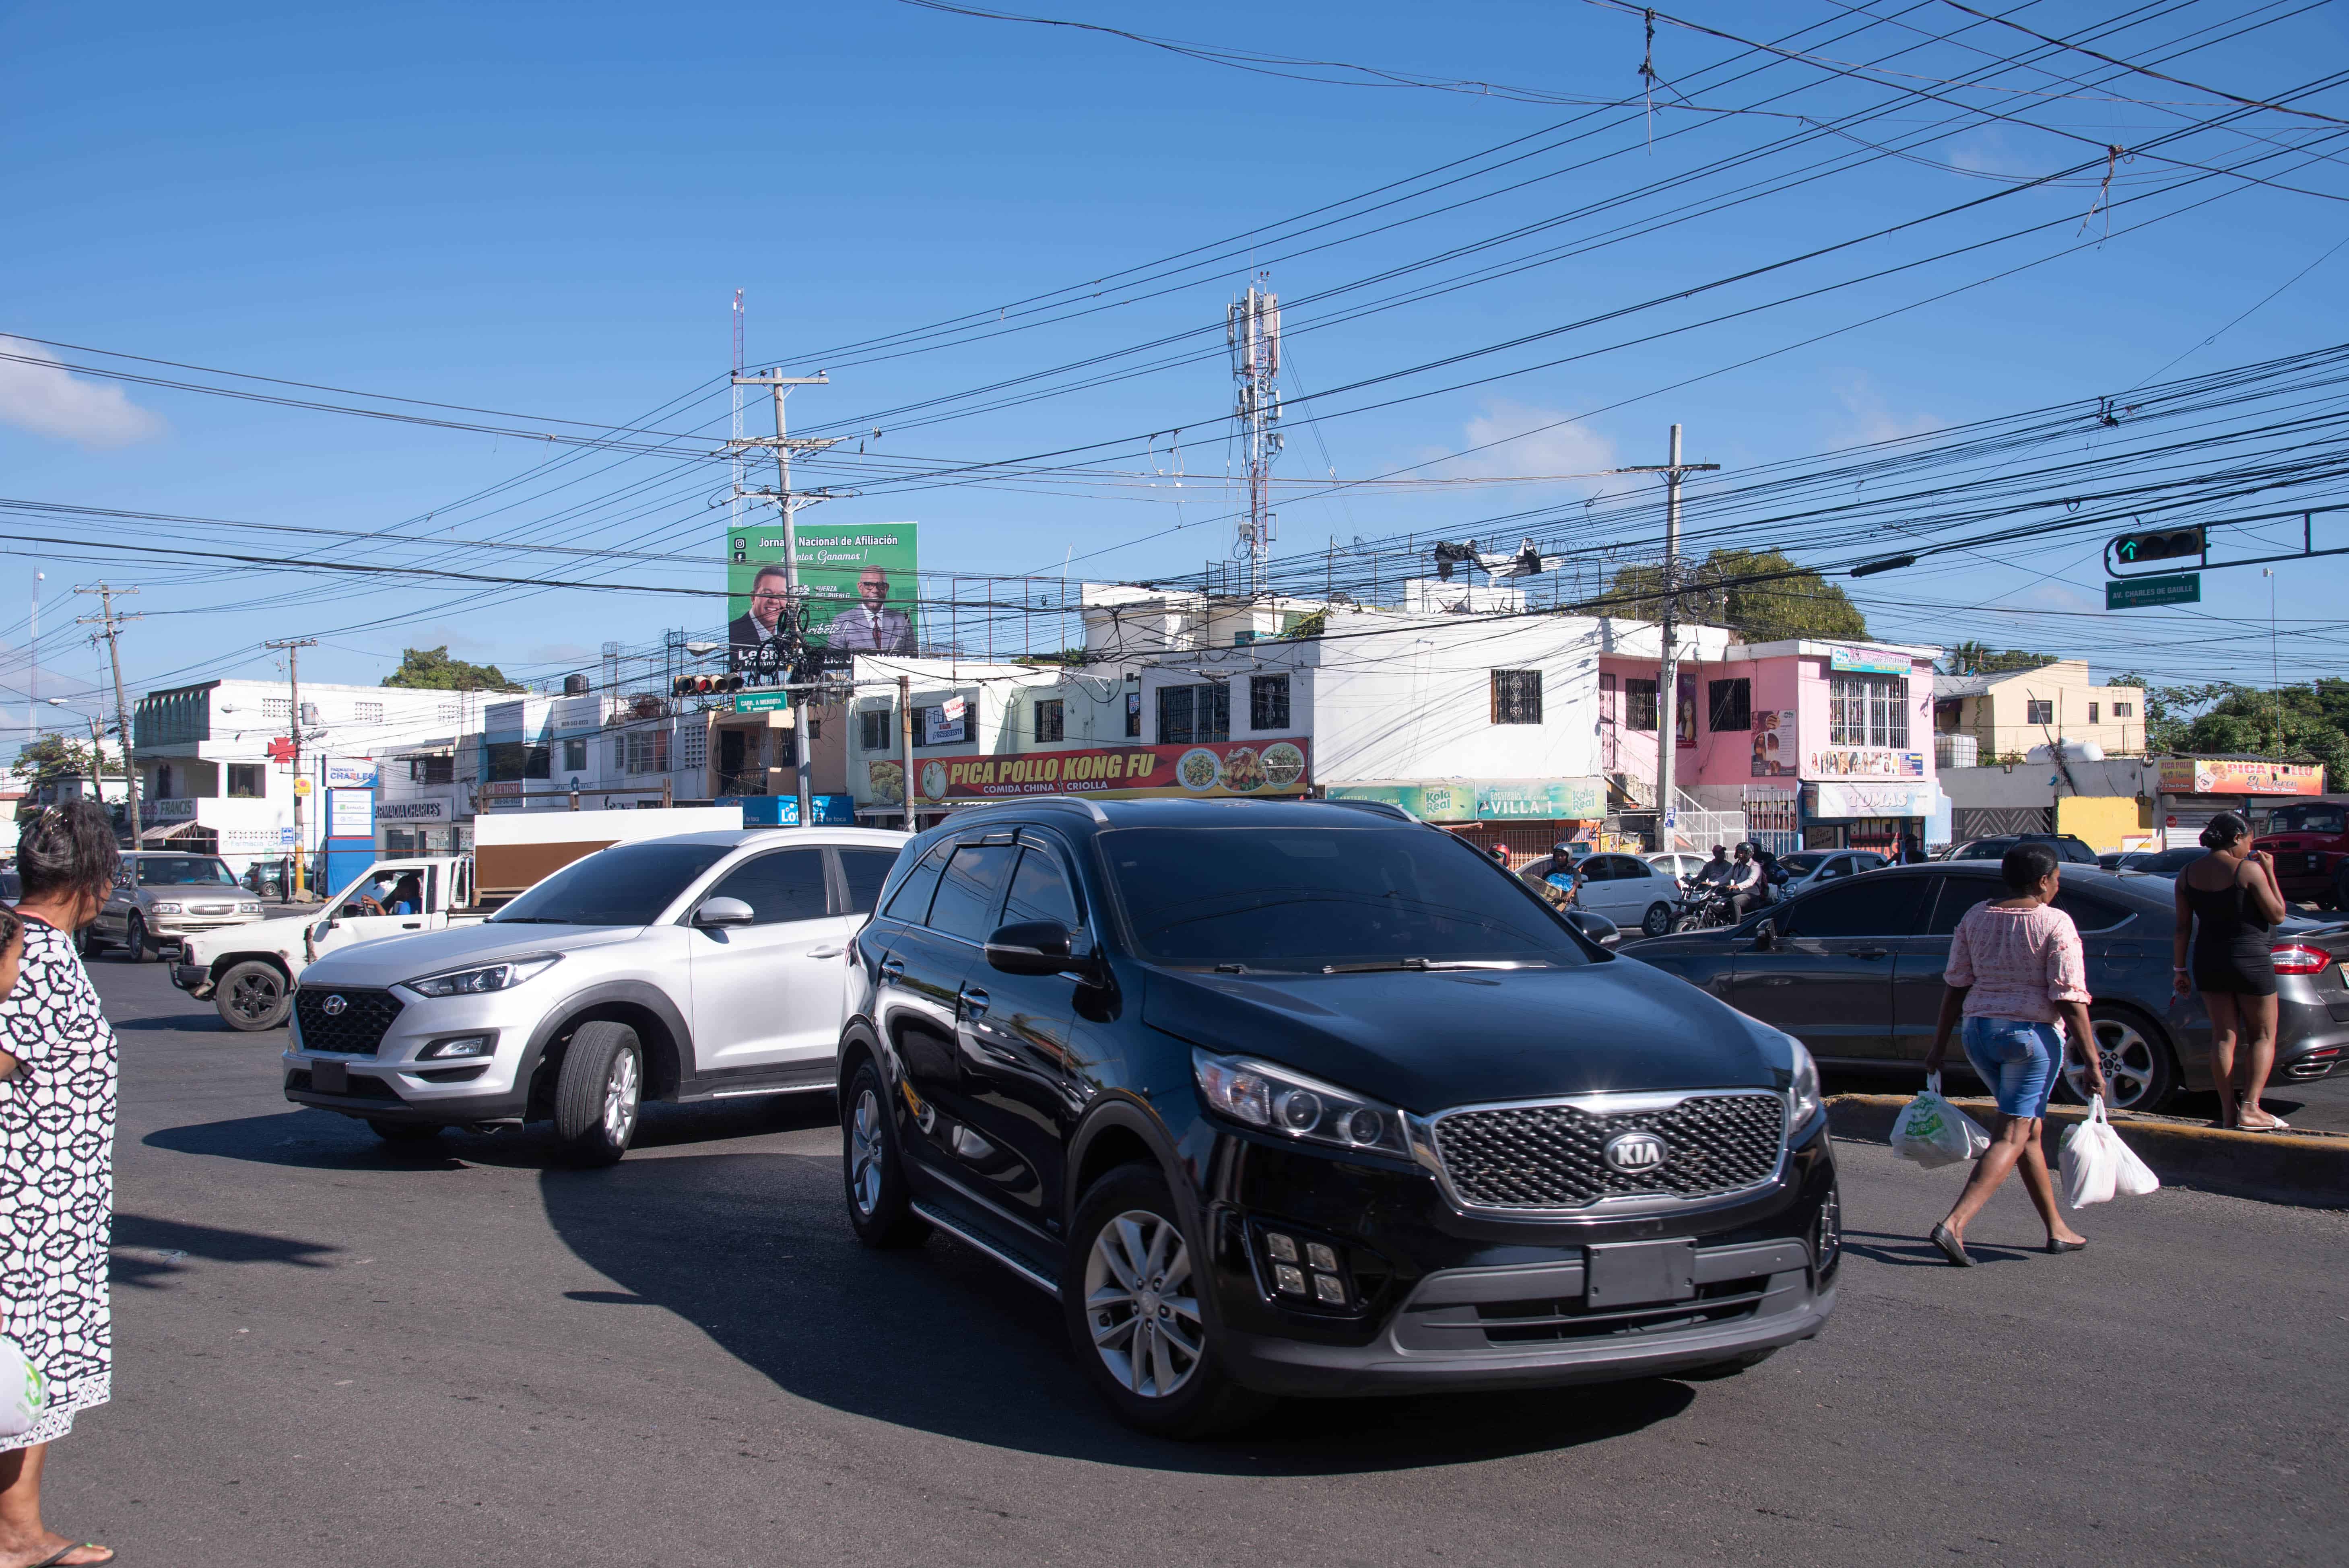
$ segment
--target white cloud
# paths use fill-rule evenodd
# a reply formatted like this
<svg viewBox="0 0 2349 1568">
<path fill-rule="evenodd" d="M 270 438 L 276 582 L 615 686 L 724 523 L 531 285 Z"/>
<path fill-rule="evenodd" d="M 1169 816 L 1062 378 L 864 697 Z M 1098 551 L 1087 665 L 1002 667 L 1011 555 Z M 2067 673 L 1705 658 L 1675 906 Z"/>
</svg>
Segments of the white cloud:
<svg viewBox="0 0 2349 1568">
<path fill-rule="evenodd" d="M 1612 441 L 1561 411 L 1502 400 L 1485 404 L 1482 412 L 1464 425 L 1459 458 L 1449 459 L 1431 471 L 1442 477 L 1514 478 L 1555 475 L 1588 475 L 1618 466 Z M 1575 481 L 1578 492 L 1594 492 L 1604 481 L 1592 479 Z M 1440 455 L 1428 450 L 1421 454 L 1422 460 Z"/>
<path fill-rule="evenodd" d="M 17 357 L 0 358 L 0 421 L 37 434 L 69 440 L 88 448 L 110 448 L 127 445 L 159 435 L 166 426 L 160 417 L 132 403 L 120 387 L 76 377 L 39 346 L 0 335 L 0 354 Z"/>
<path fill-rule="evenodd" d="M 1847 418 L 1837 428 L 1834 446 L 1868 444 L 1921 434 L 1942 428 L 1947 421 L 1935 415 L 1919 413 L 1897 414 L 1888 408 L 1870 378 L 1861 374 L 1846 380 L 1837 390 Z"/>
</svg>

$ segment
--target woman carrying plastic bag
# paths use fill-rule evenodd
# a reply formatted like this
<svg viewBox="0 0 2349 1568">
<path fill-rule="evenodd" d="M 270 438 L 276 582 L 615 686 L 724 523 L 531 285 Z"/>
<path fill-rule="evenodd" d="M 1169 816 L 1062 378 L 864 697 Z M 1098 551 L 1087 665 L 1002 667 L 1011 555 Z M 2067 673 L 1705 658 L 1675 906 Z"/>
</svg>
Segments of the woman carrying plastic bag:
<svg viewBox="0 0 2349 1568">
<path fill-rule="evenodd" d="M 2110 1124 L 2101 1094 L 2092 1099 L 2088 1118 L 2067 1131 L 2062 1142 L 2060 1170 L 2067 1202 L 2074 1210 L 2111 1200 L 2116 1194 L 2140 1197 L 2159 1189 L 2158 1179 L 2121 1139 Z"/>
<path fill-rule="evenodd" d="M 2026 842 L 2007 851 L 2001 867 L 2009 897 L 1975 905 L 1965 913 L 1953 934 L 1936 1037 L 1925 1063 L 1929 1075 L 1939 1075 L 1953 1031 L 1962 1023 L 1962 1045 L 1973 1070 L 1993 1092 L 1998 1109 L 1988 1144 L 1948 1217 L 1930 1235 L 1952 1265 L 1972 1266 L 1964 1244 L 1965 1229 L 2019 1163 L 2026 1190 L 2046 1227 L 2049 1253 L 2076 1252 L 2087 1243 L 2063 1220 L 2041 1140 L 2044 1109 L 2064 1066 L 2064 1042 L 2057 1020 L 2065 1023 L 2095 1094 L 2105 1093 L 2104 1073 L 2088 1015 L 2083 946 L 2070 916 L 2051 906 L 2060 886 L 2060 867 L 2052 849 Z"/>
<path fill-rule="evenodd" d="M 1942 1097 L 1940 1073 L 1930 1072 L 1926 1089 L 1906 1106 L 1894 1123 L 1890 1141 L 1896 1154 L 1930 1170 L 1977 1158 L 1990 1147 L 1990 1135 L 1964 1111 Z"/>
</svg>

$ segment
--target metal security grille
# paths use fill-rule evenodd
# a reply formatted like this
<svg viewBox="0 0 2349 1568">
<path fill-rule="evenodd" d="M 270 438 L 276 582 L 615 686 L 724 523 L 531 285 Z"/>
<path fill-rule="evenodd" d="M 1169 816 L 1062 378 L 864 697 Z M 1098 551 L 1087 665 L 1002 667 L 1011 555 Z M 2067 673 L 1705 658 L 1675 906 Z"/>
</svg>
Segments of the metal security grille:
<svg viewBox="0 0 2349 1568">
<path fill-rule="evenodd" d="M 1541 671 L 1537 670 L 1497 669 L 1491 672 L 1491 722 L 1496 725 L 1540 725 L 1543 721 Z"/>
<path fill-rule="evenodd" d="M 1784 1134 L 1785 1101 L 1775 1094 L 1694 1097 L 1667 1109 L 1595 1115 L 1564 1104 L 1447 1113 L 1433 1124 L 1436 1146 L 1451 1185 L 1466 1203 L 1484 1208 L 1544 1210 L 1578 1208 L 1609 1197 L 1644 1195 L 1702 1198 L 1748 1188 L 1766 1179 L 1778 1164 Z M 1635 1173 L 1617 1171 L 1605 1163 L 1604 1149 L 1611 1140 L 1630 1130 L 1652 1133 L 1669 1151 L 1661 1167 Z"/>
<path fill-rule="evenodd" d="M 385 990 L 363 988 L 321 989 L 302 988 L 295 992 L 295 1015 L 302 1047 L 308 1051 L 374 1056 L 383 1037 L 402 1008 L 402 1003 Z M 341 997 L 344 1007 L 330 1016 L 326 1006 L 332 997 Z"/>
</svg>

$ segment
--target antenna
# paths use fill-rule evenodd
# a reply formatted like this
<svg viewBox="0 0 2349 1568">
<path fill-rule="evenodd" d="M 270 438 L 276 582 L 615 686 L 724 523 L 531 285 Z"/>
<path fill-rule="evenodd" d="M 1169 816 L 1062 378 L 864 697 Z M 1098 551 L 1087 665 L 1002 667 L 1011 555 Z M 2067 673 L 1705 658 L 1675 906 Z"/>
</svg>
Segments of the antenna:
<svg viewBox="0 0 2349 1568">
<path fill-rule="evenodd" d="M 1268 290 L 1269 272 L 1258 272 L 1242 300 L 1227 306 L 1227 338 L 1237 387 L 1235 413 L 1245 433 L 1248 490 L 1247 514 L 1237 523 L 1234 558 L 1247 563 L 1248 595 L 1260 596 L 1267 589 L 1270 547 L 1277 535 L 1277 516 L 1268 507 L 1271 466 L 1282 449 L 1280 397 L 1278 387 L 1280 329 L 1278 295 Z"/>
</svg>

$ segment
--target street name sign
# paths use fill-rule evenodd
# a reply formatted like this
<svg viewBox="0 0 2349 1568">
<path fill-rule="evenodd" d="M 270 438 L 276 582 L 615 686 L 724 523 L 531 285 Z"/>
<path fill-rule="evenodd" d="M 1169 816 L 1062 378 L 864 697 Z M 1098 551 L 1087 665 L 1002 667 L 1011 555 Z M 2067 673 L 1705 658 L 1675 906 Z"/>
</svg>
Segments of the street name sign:
<svg viewBox="0 0 2349 1568">
<path fill-rule="evenodd" d="M 782 690 L 753 693 L 737 693 L 733 698 L 733 709 L 737 714 L 771 711 L 789 708 L 791 701 L 790 695 Z"/>
<path fill-rule="evenodd" d="M 2108 580 L 2106 589 L 2106 607 L 2108 611 L 2200 602 L 2200 573 L 2181 573 L 2122 580 Z"/>
</svg>

